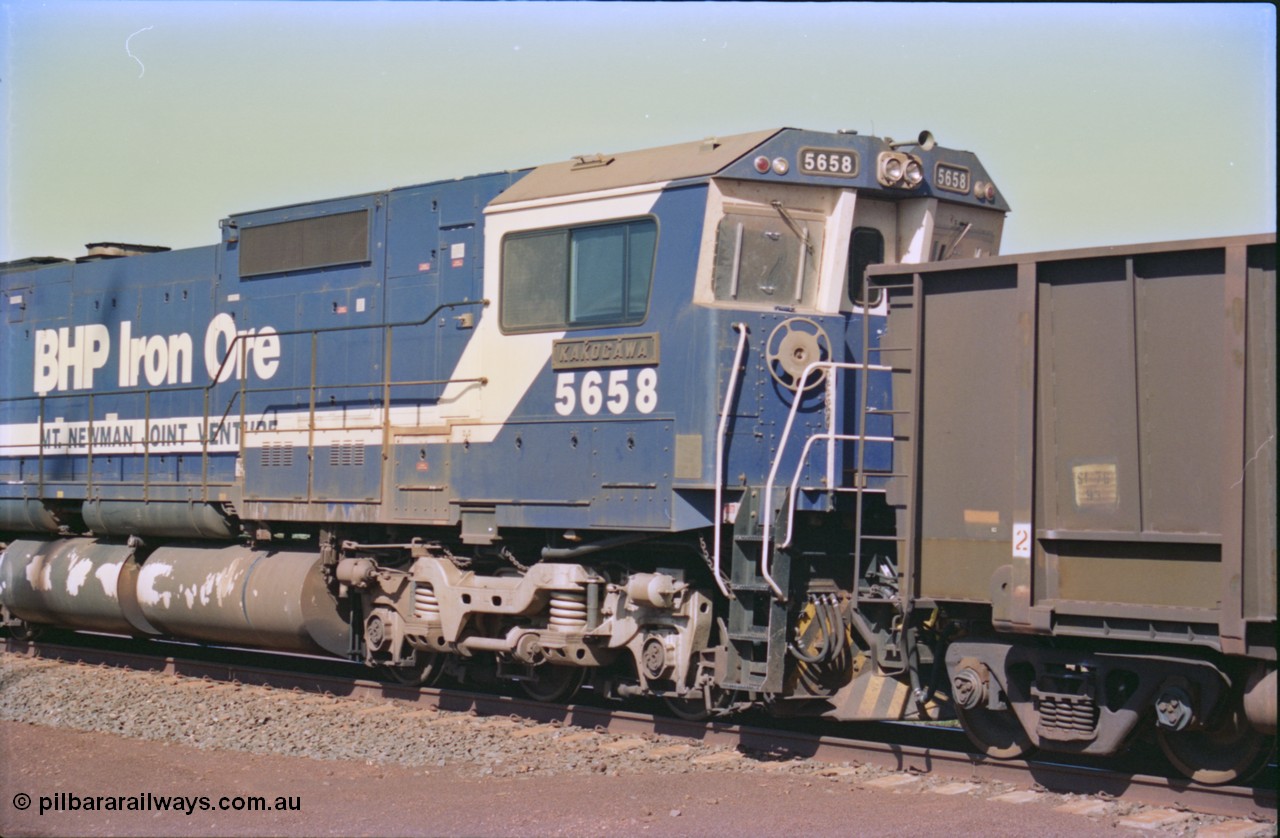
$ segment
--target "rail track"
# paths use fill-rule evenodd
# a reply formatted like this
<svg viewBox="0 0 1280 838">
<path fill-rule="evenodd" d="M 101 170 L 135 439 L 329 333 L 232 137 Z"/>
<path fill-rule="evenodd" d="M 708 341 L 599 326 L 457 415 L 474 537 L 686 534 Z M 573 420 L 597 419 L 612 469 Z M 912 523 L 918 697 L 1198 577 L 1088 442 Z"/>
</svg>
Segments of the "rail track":
<svg viewBox="0 0 1280 838">
<path fill-rule="evenodd" d="M 342 661 L 164 641 L 140 641 L 114 636 L 57 632 L 39 640 L 5 639 L 5 651 L 11 654 L 316 693 L 370 701 L 386 701 L 482 716 L 510 716 L 542 723 L 555 723 L 623 735 L 663 734 L 730 748 L 767 760 L 805 758 L 828 763 L 854 763 L 954 780 L 996 781 L 1058 793 L 1093 795 L 1131 804 L 1182 809 L 1206 815 L 1276 820 L 1276 767 L 1274 762 L 1249 786 L 1206 787 L 1169 775 L 1141 773 L 1156 757 L 1139 753 L 1123 764 L 1032 760 L 995 761 L 974 753 L 958 729 L 916 724 L 857 723 L 844 726 L 837 735 L 813 732 L 806 721 L 752 716 L 732 721 L 691 722 L 652 712 L 603 704 L 589 693 L 575 704 L 549 704 L 507 694 L 446 687 L 423 688 L 369 679 L 369 669 Z"/>
</svg>

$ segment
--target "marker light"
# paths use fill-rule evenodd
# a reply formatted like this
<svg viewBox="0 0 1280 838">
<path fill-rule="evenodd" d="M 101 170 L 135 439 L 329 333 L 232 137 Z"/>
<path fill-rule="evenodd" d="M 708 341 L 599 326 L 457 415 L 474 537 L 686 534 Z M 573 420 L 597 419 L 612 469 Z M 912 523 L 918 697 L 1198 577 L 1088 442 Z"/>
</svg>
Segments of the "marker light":
<svg viewBox="0 0 1280 838">
<path fill-rule="evenodd" d="M 755 158 L 753 162 L 755 170 L 759 173 L 763 174 L 767 173 L 770 169 L 771 164 L 769 160 L 766 156 L 761 155 Z"/>
<path fill-rule="evenodd" d="M 785 175 L 789 170 L 789 163 L 784 157 L 776 157 L 771 164 L 774 172 L 779 175 Z"/>
</svg>

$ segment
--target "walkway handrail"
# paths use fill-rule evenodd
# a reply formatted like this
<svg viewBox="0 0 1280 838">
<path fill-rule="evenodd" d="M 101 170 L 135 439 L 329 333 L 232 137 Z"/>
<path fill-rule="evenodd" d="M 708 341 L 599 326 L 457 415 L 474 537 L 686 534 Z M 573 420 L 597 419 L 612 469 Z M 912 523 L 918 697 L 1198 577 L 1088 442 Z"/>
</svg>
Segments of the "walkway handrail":
<svg viewBox="0 0 1280 838">
<path fill-rule="evenodd" d="M 791 494 L 789 500 L 787 541 L 777 546 L 785 547 L 790 545 L 795 499 L 795 488 L 798 483 L 799 472 L 814 440 L 821 439 L 860 439 L 856 436 L 840 435 L 835 434 L 835 385 L 837 371 L 846 369 L 863 371 L 864 375 L 870 371 L 892 371 L 891 366 L 859 362 L 814 361 L 807 366 L 798 380 L 793 401 L 778 446 L 765 488 L 761 517 L 763 523 L 761 565 L 761 575 L 780 601 L 786 601 L 786 595 L 770 573 L 771 544 L 773 515 L 772 496 L 778 473 L 798 412 L 805 384 L 815 371 L 826 370 L 825 395 L 827 433 L 815 435 L 809 439 L 799 460 Z M 829 456 L 827 466 L 827 488 L 835 490 L 834 456 Z"/>
<path fill-rule="evenodd" d="M 725 452 L 729 414 L 736 391 L 749 330 L 745 323 L 738 322 L 733 324 L 733 329 L 739 332 L 739 337 L 733 365 L 729 373 L 725 396 L 720 414 L 716 445 L 715 494 L 713 514 L 715 518 L 713 545 L 713 577 L 721 592 L 728 598 L 732 599 L 733 595 L 723 581 L 721 572 L 722 556 L 723 479 Z"/>
</svg>

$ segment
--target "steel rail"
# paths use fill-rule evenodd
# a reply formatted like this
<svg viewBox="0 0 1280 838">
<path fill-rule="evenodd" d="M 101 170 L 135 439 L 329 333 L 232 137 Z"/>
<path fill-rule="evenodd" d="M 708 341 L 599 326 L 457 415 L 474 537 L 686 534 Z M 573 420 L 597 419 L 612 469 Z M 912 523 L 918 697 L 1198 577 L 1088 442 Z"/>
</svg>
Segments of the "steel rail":
<svg viewBox="0 0 1280 838">
<path fill-rule="evenodd" d="M 103 642 L 73 645 L 6 638 L 6 653 L 68 662 L 110 666 L 170 675 L 327 694 L 347 698 L 399 702 L 454 712 L 470 712 L 480 716 L 516 716 L 541 723 L 554 722 L 616 734 L 659 734 L 693 739 L 705 744 L 733 748 L 769 760 L 800 758 L 829 763 L 856 762 L 888 770 L 934 775 L 960 780 L 983 780 L 1035 786 L 1049 792 L 1103 796 L 1127 803 L 1180 808 L 1207 815 L 1276 820 L 1276 789 L 1198 785 L 1188 780 L 1035 760 L 997 761 L 945 745 L 878 741 L 719 721 L 698 722 L 586 704 L 555 705 L 512 696 L 445 688 L 420 688 L 336 673 L 340 668 L 367 674 L 362 665 L 331 659 L 153 640 L 144 643 L 153 650 L 121 650 Z M 927 728 L 925 738 L 964 738 L 954 729 Z M 903 735 L 906 725 L 876 725 Z M 142 646 L 136 641 L 113 637 L 104 639 Z M 915 738 L 920 739 L 921 726 L 911 725 Z"/>
</svg>

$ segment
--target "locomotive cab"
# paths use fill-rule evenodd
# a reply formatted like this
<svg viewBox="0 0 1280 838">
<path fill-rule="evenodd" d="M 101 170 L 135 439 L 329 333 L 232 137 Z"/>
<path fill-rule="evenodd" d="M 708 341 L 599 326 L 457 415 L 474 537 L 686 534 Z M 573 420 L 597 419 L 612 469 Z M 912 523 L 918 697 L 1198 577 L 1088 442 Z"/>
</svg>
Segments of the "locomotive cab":
<svg viewBox="0 0 1280 838">
<path fill-rule="evenodd" d="M 694 301 L 730 307 L 804 310 L 814 314 L 854 313 L 877 308 L 862 297 L 864 268 L 872 264 L 900 264 L 997 255 L 1005 209 L 958 207 L 937 199 L 915 197 L 887 200 L 882 190 L 859 190 L 714 179 L 710 186 Z"/>
</svg>

